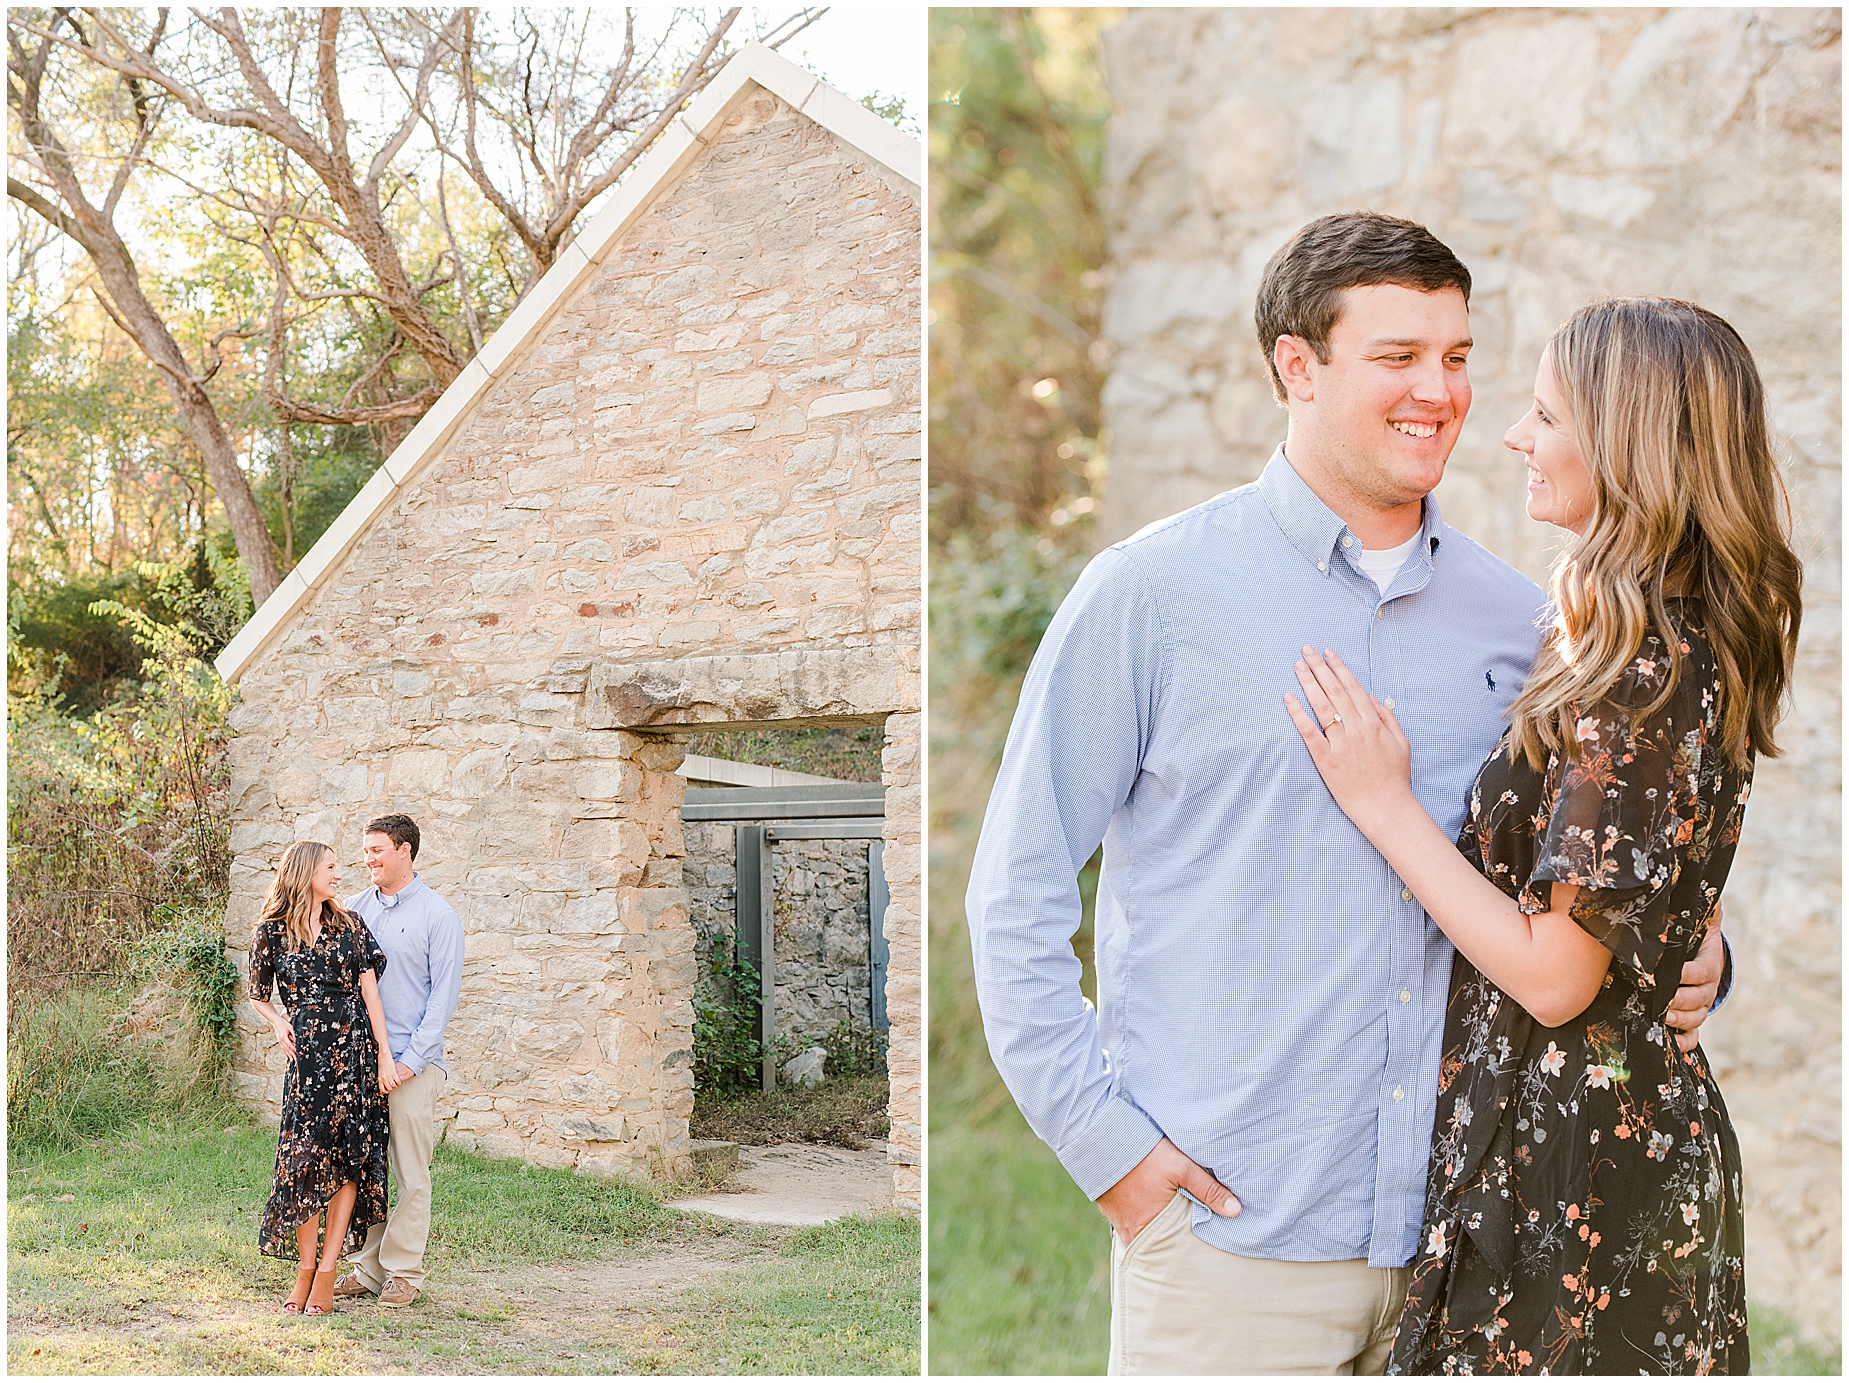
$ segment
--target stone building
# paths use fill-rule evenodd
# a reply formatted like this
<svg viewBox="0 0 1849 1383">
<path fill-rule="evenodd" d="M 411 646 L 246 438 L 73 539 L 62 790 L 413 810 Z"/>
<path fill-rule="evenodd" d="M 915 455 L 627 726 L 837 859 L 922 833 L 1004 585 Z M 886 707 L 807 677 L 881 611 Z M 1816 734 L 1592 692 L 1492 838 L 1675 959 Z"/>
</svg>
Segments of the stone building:
<svg viewBox="0 0 1849 1383">
<path fill-rule="evenodd" d="M 260 895 L 288 842 L 313 837 L 337 846 L 356 890 L 363 823 L 384 811 L 409 811 L 423 826 L 422 876 L 459 910 L 468 936 L 461 1000 L 448 1034 L 447 1138 L 491 1153 L 603 1174 L 676 1165 L 687 1155 L 695 950 L 684 881 L 679 731 L 882 723 L 895 1196 L 916 1206 L 920 1149 L 919 667 L 921 594 L 920 145 L 783 58 L 748 44 L 652 150 L 218 660 L 236 685 L 230 949 L 241 968 Z M 275 1117 L 282 1059 L 246 1004 L 235 1067 L 242 1096 Z"/>
<path fill-rule="evenodd" d="M 1540 350 L 1553 325 L 1585 300 L 1613 292 L 1692 298 L 1728 318 L 1754 351 L 1768 387 L 1807 576 L 1800 666 L 1780 759 L 1761 763 L 1723 914 L 1738 968 L 1734 994 L 1703 1035 L 1738 1128 L 1747 1172 L 1748 1283 L 1755 1305 L 1783 1308 L 1816 1337 L 1839 1336 L 1841 1249 L 1840 904 L 1840 11 L 1835 9 L 1275 9 L 1135 10 L 1105 35 L 1106 78 L 1117 109 L 1108 136 L 1105 178 L 1113 245 L 1104 329 L 1115 359 L 1105 395 L 1112 458 L 1098 535 L 1103 543 L 1254 477 L 1285 433 L 1251 323 L 1261 268 L 1298 225 L 1330 211 L 1374 209 L 1423 221 L 1460 254 L 1472 272 L 1472 415 L 1437 494 L 1445 518 L 1542 581 L 1558 539 L 1524 517 L 1524 470 L 1499 439 L 1525 410 Z"/>
</svg>

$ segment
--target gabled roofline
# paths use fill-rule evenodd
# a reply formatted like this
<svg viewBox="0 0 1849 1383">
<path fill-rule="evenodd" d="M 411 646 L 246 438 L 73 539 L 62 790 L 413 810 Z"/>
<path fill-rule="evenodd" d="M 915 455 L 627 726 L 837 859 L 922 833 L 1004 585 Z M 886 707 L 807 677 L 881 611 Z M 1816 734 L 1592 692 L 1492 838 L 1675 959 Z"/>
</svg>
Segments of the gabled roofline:
<svg viewBox="0 0 1849 1383">
<path fill-rule="evenodd" d="M 473 407 L 629 230 L 664 196 L 755 86 L 770 92 L 900 178 L 916 198 L 923 183 L 921 143 L 876 116 L 832 86 L 756 41 L 745 44 L 665 131 L 605 205 L 560 253 L 556 261 L 319 539 L 216 659 L 215 665 L 226 682 L 235 682 L 335 570 L 371 524 L 440 452 Z"/>
</svg>

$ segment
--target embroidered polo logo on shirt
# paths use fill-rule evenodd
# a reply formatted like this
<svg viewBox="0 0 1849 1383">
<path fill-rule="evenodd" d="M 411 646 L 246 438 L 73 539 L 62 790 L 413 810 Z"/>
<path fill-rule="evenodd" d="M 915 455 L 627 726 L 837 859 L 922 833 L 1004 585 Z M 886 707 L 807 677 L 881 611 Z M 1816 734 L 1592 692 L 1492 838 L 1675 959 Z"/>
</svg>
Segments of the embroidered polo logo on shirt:
<svg viewBox="0 0 1849 1383">
<path fill-rule="evenodd" d="M 1496 690 L 1496 684 L 1494 680 L 1492 670 L 1486 670 L 1485 675 L 1488 689 L 1492 691 Z"/>
</svg>

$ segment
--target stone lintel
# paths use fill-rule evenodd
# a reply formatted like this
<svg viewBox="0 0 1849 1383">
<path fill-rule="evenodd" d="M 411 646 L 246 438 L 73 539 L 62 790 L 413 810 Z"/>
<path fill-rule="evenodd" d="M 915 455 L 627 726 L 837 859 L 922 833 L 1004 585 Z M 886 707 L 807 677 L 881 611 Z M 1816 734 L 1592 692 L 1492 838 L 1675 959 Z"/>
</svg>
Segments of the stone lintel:
<svg viewBox="0 0 1849 1383">
<path fill-rule="evenodd" d="M 794 721 L 817 725 L 875 724 L 890 714 L 913 709 L 915 679 L 892 648 L 805 649 L 594 665 L 586 692 L 586 723 L 591 729 L 664 730 L 719 725 L 740 729 L 787 727 Z"/>
</svg>

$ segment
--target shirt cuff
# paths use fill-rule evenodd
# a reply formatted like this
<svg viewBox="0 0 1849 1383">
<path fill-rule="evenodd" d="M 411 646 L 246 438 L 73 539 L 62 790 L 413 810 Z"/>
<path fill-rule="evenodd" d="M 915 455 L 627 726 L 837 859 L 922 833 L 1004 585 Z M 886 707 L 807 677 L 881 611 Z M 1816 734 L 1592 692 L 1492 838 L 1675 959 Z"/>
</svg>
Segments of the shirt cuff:
<svg viewBox="0 0 1849 1383">
<path fill-rule="evenodd" d="M 407 1050 L 404 1055 L 394 1057 L 395 1061 L 404 1065 L 411 1071 L 413 1077 L 418 1076 L 428 1063 L 425 1059 L 419 1057 Z"/>
<path fill-rule="evenodd" d="M 1121 1096 L 1113 1096 L 1085 1133 L 1055 1151 L 1063 1165 L 1089 1199 L 1096 1200 L 1138 1165 L 1165 1135 L 1146 1114 Z"/>
</svg>

